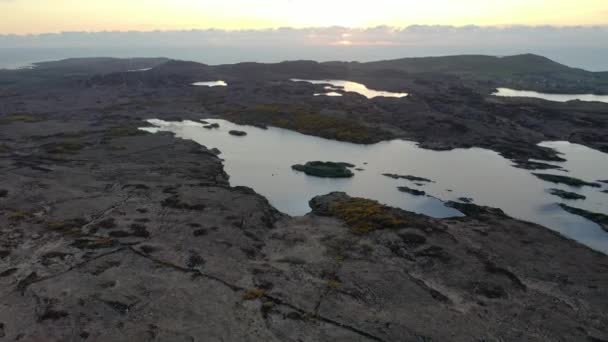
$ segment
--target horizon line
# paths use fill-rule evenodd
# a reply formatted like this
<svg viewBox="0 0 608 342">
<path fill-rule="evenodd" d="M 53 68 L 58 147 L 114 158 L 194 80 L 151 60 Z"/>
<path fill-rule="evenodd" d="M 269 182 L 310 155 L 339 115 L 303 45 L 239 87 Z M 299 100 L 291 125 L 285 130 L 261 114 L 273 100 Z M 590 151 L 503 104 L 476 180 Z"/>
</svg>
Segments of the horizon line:
<svg viewBox="0 0 608 342">
<path fill-rule="evenodd" d="M 91 34 L 106 33 L 153 33 L 176 32 L 218 31 L 219 32 L 250 32 L 254 31 L 261 32 L 268 31 L 293 30 L 317 30 L 334 29 L 355 30 L 362 31 L 378 29 L 387 29 L 397 31 L 402 31 L 414 28 L 442 28 L 465 29 L 470 28 L 493 29 L 499 30 L 516 28 L 539 29 L 608 29 L 608 23 L 604 24 L 597 24 L 587 25 L 583 24 L 575 25 L 563 25 L 547 24 L 539 25 L 517 24 L 485 25 L 472 24 L 460 25 L 438 24 L 413 24 L 405 26 L 384 25 L 366 26 L 349 26 L 339 25 L 317 26 L 282 26 L 259 28 L 222 28 L 218 27 L 198 28 L 163 29 L 164 28 L 145 30 L 122 30 L 118 29 L 98 30 L 72 30 L 50 31 L 31 33 L 4 33 L 0 32 L 0 36 L 13 36 L 22 37 L 46 35 L 56 35 L 74 33 L 87 33 Z"/>
</svg>

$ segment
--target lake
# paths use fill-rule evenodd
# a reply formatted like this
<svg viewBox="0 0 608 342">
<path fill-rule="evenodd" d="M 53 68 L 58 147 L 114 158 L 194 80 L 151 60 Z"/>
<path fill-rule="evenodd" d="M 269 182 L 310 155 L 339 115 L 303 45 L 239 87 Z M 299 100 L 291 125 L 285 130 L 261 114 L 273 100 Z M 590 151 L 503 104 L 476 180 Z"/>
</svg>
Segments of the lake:
<svg viewBox="0 0 608 342">
<path fill-rule="evenodd" d="M 532 175 L 531 171 L 513 167 L 511 162 L 493 151 L 479 148 L 457 149 L 450 151 L 435 151 L 419 148 L 415 142 L 395 140 L 366 145 L 341 142 L 310 136 L 287 130 L 271 127 L 266 130 L 255 127 L 238 125 L 224 120 L 208 119 L 208 123 L 219 123 L 220 129 L 205 129 L 203 123 L 191 121 L 173 122 L 148 120 L 154 127 L 141 128 L 152 133 L 163 131 L 171 132 L 180 138 L 192 140 L 209 148 L 219 148 L 232 186 L 248 186 L 266 197 L 278 210 L 293 215 L 302 215 L 311 211 L 307 203 L 312 197 L 335 191 L 343 191 L 352 196 L 370 198 L 391 206 L 436 217 L 462 216 L 460 212 L 445 206 L 443 201 L 456 200 L 461 197 L 470 197 L 477 204 L 500 208 L 511 216 L 546 226 L 595 249 L 608 253 L 608 234 L 596 224 L 581 217 L 566 212 L 556 203 L 562 203 L 596 212 L 608 213 L 608 194 L 600 192 L 608 187 L 605 183 L 601 189 L 588 187 L 576 188 L 545 182 Z M 608 178 L 608 155 L 584 146 L 562 142 L 547 142 L 542 145 L 557 149 L 567 161 L 558 164 L 570 172 L 553 170 L 541 172 L 567 175 L 589 181 Z M 316 160 L 348 162 L 356 165 L 355 177 L 347 179 L 328 179 L 312 177 L 291 169 L 292 165 Z M 587 200 L 567 201 L 547 193 L 550 187 L 579 193 L 587 196 Z M 384 173 L 418 176 L 434 180 L 421 186 L 404 179 L 396 180 L 382 175 Z M 398 191 L 398 185 L 426 191 L 429 196 L 416 196 Z M 236 137 L 229 134 L 230 129 L 248 132 L 246 137 Z"/>
<path fill-rule="evenodd" d="M 225 81 L 221 80 L 216 80 L 218 81 L 197 82 L 191 84 L 194 86 L 215 87 L 219 86 L 224 87 L 228 85 Z"/>
<path fill-rule="evenodd" d="M 516 90 L 507 88 L 498 88 L 496 93 L 491 94 L 496 96 L 511 97 L 530 97 L 539 98 L 551 101 L 560 102 L 566 102 L 575 100 L 603 102 L 608 103 L 608 95 L 579 94 L 557 94 L 541 93 L 533 91 Z"/>
<path fill-rule="evenodd" d="M 325 93 L 316 93 L 315 96 L 343 96 L 339 91 L 350 92 L 354 92 L 364 96 L 370 99 L 376 97 L 394 97 L 399 98 L 408 96 L 408 93 L 399 93 L 384 91 L 373 90 L 360 83 L 342 80 L 315 80 L 295 79 L 291 79 L 291 81 L 298 82 L 305 82 L 315 84 L 328 85 L 323 88 L 329 92 Z"/>
</svg>

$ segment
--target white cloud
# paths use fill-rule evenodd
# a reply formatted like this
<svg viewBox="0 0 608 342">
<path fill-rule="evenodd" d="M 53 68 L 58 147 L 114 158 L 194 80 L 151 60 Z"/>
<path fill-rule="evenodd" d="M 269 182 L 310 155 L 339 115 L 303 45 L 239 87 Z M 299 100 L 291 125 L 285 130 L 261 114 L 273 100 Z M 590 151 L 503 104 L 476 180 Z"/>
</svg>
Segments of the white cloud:
<svg viewBox="0 0 608 342">
<path fill-rule="evenodd" d="M 79 47 L 88 46 L 92 47 L 113 46 L 171 46 L 190 47 L 213 46 L 278 46 L 285 45 L 292 46 L 329 45 L 347 39 L 354 45 L 433 46 L 515 46 L 594 46 L 601 47 L 608 39 L 608 27 L 566 27 L 544 26 L 535 27 L 525 26 L 497 27 L 463 26 L 464 27 L 415 25 L 404 28 L 396 28 L 385 26 L 364 29 L 339 27 L 307 28 L 301 29 L 285 28 L 262 30 L 216 30 L 153 31 L 143 32 L 139 31 L 117 32 L 113 31 L 99 32 L 66 32 L 54 34 L 26 35 L 0 35 L 0 47 Z"/>
</svg>

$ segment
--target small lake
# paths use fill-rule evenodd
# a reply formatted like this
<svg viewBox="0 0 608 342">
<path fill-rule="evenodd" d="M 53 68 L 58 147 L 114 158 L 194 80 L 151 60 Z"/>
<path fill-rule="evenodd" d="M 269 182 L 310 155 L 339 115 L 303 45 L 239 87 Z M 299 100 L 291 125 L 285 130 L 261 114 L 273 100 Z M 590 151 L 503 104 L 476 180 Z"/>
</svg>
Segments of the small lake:
<svg viewBox="0 0 608 342">
<path fill-rule="evenodd" d="M 225 81 L 221 80 L 216 80 L 218 81 L 214 81 L 198 82 L 192 83 L 193 86 L 212 87 L 216 87 L 221 86 L 219 87 L 224 87 L 228 85 Z"/>
<path fill-rule="evenodd" d="M 478 148 L 435 151 L 419 148 L 414 142 L 399 140 L 388 141 L 370 145 L 361 145 L 330 140 L 272 127 L 266 130 L 255 127 L 238 125 L 224 120 L 208 119 L 208 123 L 219 123 L 220 129 L 205 129 L 203 123 L 191 121 L 173 122 L 148 120 L 155 127 L 141 128 L 152 133 L 163 131 L 172 132 L 178 137 L 192 140 L 209 148 L 219 148 L 232 186 L 242 185 L 250 187 L 267 198 L 280 211 L 293 215 L 302 215 L 311 211 L 307 203 L 312 197 L 335 191 L 343 191 L 352 196 L 371 198 L 385 204 L 436 217 L 462 216 L 460 212 L 445 206 L 442 201 L 457 200 L 461 197 L 470 197 L 477 204 L 500 208 L 511 216 L 544 225 L 595 249 L 608 253 L 608 234 L 593 222 L 564 211 L 556 203 L 562 203 L 596 212 L 608 213 L 608 194 L 600 192 L 608 187 L 605 183 L 601 189 L 588 187 L 577 188 L 545 182 L 532 175 L 530 171 L 513 167 L 511 162 L 493 151 Z M 558 164 L 570 172 L 552 170 L 539 172 L 567 175 L 589 181 L 608 178 L 608 155 L 584 146 L 562 142 L 547 142 L 542 145 L 557 149 L 567 161 Z M 316 160 L 348 162 L 356 165 L 355 177 L 347 179 L 329 179 L 312 177 L 291 169 L 292 165 Z M 586 195 L 587 200 L 567 201 L 548 193 L 549 188 L 557 188 Z M 381 175 L 384 173 L 416 176 L 432 179 L 433 183 L 416 183 L 403 179 L 394 179 Z M 416 196 L 398 191 L 398 185 L 426 191 L 430 196 Z M 237 137 L 229 134 L 230 129 L 248 132 L 246 137 Z"/>
<path fill-rule="evenodd" d="M 400 98 L 408 96 L 408 93 L 398 93 L 386 91 L 381 91 L 369 89 L 363 84 L 350 81 L 340 80 L 317 80 L 295 79 L 290 80 L 294 82 L 305 82 L 313 84 L 328 85 L 323 88 L 329 92 L 325 93 L 318 93 L 313 95 L 318 96 L 343 96 L 339 91 L 350 92 L 354 92 L 364 96 L 370 99 L 376 97 L 393 97 Z"/>
<path fill-rule="evenodd" d="M 143 72 L 148 71 L 153 69 L 151 68 L 140 68 L 142 69 L 137 69 L 127 70 L 127 72 Z"/>
<path fill-rule="evenodd" d="M 516 90 L 507 88 L 498 88 L 496 93 L 491 94 L 496 96 L 511 97 L 528 97 L 539 98 L 551 101 L 560 102 L 566 102 L 575 100 L 603 102 L 608 103 L 608 95 L 579 94 L 557 94 L 541 93 L 533 91 Z"/>
</svg>

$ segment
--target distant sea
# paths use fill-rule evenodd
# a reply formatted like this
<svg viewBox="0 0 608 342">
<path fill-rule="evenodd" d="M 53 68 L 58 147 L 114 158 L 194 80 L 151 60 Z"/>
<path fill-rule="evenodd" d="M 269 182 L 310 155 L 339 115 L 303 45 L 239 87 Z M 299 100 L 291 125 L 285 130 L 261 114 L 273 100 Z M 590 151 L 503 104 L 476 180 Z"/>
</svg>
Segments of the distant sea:
<svg viewBox="0 0 608 342">
<path fill-rule="evenodd" d="M 542 55 L 560 63 L 573 67 L 581 68 L 591 71 L 608 71 L 608 47 L 588 48 L 546 48 L 537 50 L 521 49 L 510 47 L 501 48 L 491 47 L 478 48 L 474 47 L 451 47 L 417 48 L 398 46 L 383 47 L 373 46 L 318 46 L 292 47 L 280 49 L 273 47 L 201 47 L 191 48 L 157 47 L 133 48 L 124 47 L 80 48 L 0 48 L 0 68 L 13 69 L 27 66 L 37 62 L 83 57 L 116 57 L 120 58 L 137 57 L 165 57 L 199 62 L 212 65 L 221 64 L 227 64 L 247 61 L 273 63 L 286 60 L 349 61 L 357 61 L 361 62 L 409 57 L 439 56 L 465 54 L 479 54 L 503 56 L 524 53 L 533 53 Z"/>
</svg>

